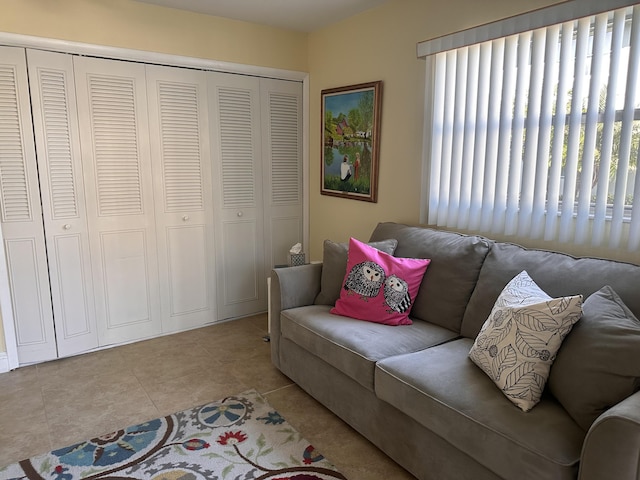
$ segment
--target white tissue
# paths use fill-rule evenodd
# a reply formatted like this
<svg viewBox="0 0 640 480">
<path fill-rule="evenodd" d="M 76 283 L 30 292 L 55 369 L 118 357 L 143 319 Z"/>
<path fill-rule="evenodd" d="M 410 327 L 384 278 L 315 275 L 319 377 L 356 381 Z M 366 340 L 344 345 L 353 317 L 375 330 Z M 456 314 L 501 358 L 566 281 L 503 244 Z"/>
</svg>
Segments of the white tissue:
<svg viewBox="0 0 640 480">
<path fill-rule="evenodd" d="M 289 251 L 290 254 L 300 254 L 302 251 L 302 245 L 301 243 L 297 243 L 291 247 Z"/>
</svg>

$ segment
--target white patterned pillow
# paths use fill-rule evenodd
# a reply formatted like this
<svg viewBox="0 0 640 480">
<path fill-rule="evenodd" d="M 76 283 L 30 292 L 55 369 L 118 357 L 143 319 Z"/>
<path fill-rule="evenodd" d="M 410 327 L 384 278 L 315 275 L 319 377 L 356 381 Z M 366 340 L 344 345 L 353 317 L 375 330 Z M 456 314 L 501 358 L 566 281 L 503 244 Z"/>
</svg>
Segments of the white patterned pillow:
<svg viewBox="0 0 640 480">
<path fill-rule="evenodd" d="M 547 380 L 551 366 L 564 339 L 574 325 L 582 317 L 582 296 L 578 295 L 558 298 L 552 298 L 539 288 L 525 270 L 507 284 L 496 301 L 489 317 L 484 324 L 469 353 L 470 359 L 485 372 L 514 404 L 526 412 L 530 410 L 539 402 Z"/>
</svg>

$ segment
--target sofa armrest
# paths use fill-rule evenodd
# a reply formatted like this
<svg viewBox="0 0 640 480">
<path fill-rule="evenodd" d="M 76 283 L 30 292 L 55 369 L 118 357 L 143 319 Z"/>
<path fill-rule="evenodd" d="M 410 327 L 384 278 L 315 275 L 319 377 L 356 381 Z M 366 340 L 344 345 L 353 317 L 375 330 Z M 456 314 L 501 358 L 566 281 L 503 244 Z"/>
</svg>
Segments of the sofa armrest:
<svg viewBox="0 0 640 480">
<path fill-rule="evenodd" d="M 280 333 L 280 313 L 284 310 L 301 306 L 312 305 L 320 290 L 321 282 L 322 264 L 318 263 L 286 268 L 272 269 L 270 284 L 270 334 L 272 363 L 280 369 L 279 353 Z"/>
<path fill-rule="evenodd" d="M 640 391 L 636 393 L 608 410 L 599 417 L 590 428 L 585 439 L 581 456 L 579 480 L 587 480 L 613 479 L 620 480 L 640 480 Z"/>
</svg>

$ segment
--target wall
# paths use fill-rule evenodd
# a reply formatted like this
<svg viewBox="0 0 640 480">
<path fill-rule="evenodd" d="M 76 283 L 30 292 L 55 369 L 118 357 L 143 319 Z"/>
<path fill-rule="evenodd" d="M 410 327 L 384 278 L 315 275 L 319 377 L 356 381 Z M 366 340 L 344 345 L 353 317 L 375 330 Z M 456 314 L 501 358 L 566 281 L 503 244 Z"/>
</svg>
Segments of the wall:
<svg viewBox="0 0 640 480">
<path fill-rule="evenodd" d="M 95 44 L 143 50 L 230 62 L 291 70 L 307 71 L 307 34 L 268 27 L 126 0 L 1 0 L 0 31 Z"/>
<path fill-rule="evenodd" d="M 351 236 L 366 240 L 378 221 L 393 221 L 414 224 L 419 223 L 423 113 L 423 91 L 425 62 L 416 57 L 416 44 L 421 41 L 560 2 L 556 0 L 486 0 L 481 2 L 473 0 L 393 0 L 387 4 L 311 34 L 309 38 L 310 108 L 310 185 L 311 259 L 318 260 L 322 258 L 322 242 L 326 238 L 344 242 Z M 367 82 L 376 80 L 384 81 L 378 200 L 375 204 L 320 195 L 320 124 L 321 108 L 320 97 L 322 89 Z M 538 242 L 519 242 L 535 247 L 556 249 L 579 255 L 592 255 L 640 262 L 640 252 L 613 251 Z"/>
<path fill-rule="evenodd" d="M 149 51 L 295 71 L 307 71 L 307 34 L 150 5 L 129 0 L 0 0 L 0 31 L 78 42 Z M 2 326 L 0 321 L 0 352 L 6 351 Z"/>
</svg>

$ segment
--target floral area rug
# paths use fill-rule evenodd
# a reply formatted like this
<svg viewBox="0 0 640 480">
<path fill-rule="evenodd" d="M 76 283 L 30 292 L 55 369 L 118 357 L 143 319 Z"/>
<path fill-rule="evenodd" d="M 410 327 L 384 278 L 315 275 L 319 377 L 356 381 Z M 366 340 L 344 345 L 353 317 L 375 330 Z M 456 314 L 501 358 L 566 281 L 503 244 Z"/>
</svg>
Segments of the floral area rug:
<svg viewBox="0 0 640 480">
<path fill-rule="evenodd" d="M 49 479 L 54 480 L 95 479 L 208 480 L 313 480 L 346 479 L 340 473 L 272 408 L 257 392 L 252 391 L 136 425 L 25 460 L 0 469 L 0 479 Z"/>
</svg>

